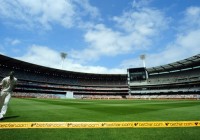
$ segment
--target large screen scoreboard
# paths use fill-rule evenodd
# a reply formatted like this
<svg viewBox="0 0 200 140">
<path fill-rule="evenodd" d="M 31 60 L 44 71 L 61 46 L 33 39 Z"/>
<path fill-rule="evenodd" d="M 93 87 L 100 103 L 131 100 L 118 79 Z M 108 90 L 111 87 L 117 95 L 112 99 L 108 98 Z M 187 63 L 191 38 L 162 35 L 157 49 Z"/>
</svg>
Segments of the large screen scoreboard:
<svg viewBox="0 0 200 140">
<path fill-rule="evenodd" d="M 127 70 L 128 74 L 128 78 L 130 79 L 127 79 L 131 82 L 133 82 L 136 81 L 134 82 L 139 81 L 144 81 L 148 78 L 148 74 L 146 70 L 146 68 L 142 67 L 140 68 L 130 68 Z"/>
</svg>

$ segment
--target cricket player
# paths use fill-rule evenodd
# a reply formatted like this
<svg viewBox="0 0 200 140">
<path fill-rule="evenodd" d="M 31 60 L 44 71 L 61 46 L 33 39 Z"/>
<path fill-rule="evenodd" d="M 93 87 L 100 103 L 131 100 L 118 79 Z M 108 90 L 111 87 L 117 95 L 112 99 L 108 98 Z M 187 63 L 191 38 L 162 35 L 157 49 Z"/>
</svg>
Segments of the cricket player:
<svg viewBox="0 0 200 140">
<path fill-rule="evenodd" d="M 3 79 L 0 84 L 1 88 L 0 97 L 0 119 L 4 119 L 3 118 L 7 111 L 9 100 L 10 102 L 11 95 L 17 83 L 17 78 L 14 77 L 14 71 L 12 71 L 8 74 L 10 75 L 4 78 Z"/>
</svg>

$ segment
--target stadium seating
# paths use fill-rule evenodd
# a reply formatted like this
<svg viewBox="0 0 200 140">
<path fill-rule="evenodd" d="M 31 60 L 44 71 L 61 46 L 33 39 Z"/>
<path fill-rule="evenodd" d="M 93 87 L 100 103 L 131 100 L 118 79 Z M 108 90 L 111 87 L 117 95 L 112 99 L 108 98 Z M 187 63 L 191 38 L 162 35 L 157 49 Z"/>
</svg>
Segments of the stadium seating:
<svg viewBox="0 0 200 140">
<path fill-rule="evenodd" d="M 148 79 L 145 81 L 135 81 L 131 83 L 130 84 L 130 91 L 129 93 L 133 96 L 135 96 L 132 98 L 139 98 L 138 96 L 144 97 L 145 99 L 145 96 L 152 96 L 150 97 L 151 99 L 154 94 L 158 98 L 169 98 L 167 97 L 176 98 L 197 98 L 199 94 L 200 90 L 200 55 L 198 55 L 170 64 L 153 68 L 147 68 L 148 74 Z"/>
<path fill-rule="evenodd" d="M 39 98 L 64 98 L 67 91 L 73 92 L 74 98 L 83 99 L 153 99 L 157 98 L 168 99 L 186 99 L 184 98 L 193 99 L 199 99 L 200 85 L 200 54 L 187 59 L 170 64 L 151 68 L 147 68 L 148 75 L 148 79 L 144 81 L 135 81 L 131 83 L 128 82 L 128 74 L 103 74 L 85 73 L 61 70 L 35 65 L 2 55 L 0 55 L 0 78 L 6 77 L 9 72 L 14 70 L 15 74 L 18 79 L 18 84 L 14 92 L 14 96 L 24 98 L 24 97 Z"/>
<path fill-rule="evenodd" d="M 128 91 L 127 76 L 126 74 L 101 74 L 83 73 L 67 71 L 60 70 L 36 65 L 14 59 L 6 56 L 0 55 L 0 77 L 2 78 L 6 76 L 11 71 L 15 71 L 15 75 L 18 80 L 18 84 L 15 90 L 15 96 L 24 97 L 40 97 L 53 98 L 64 97 L 67 91 L 73 91 L 74 96 L 91 95 L 98 95 L 106 96 L 104 95 L 115 96 L 119 96 L 117 95 L 123 96 L 128 95 Z"/>
</svg>

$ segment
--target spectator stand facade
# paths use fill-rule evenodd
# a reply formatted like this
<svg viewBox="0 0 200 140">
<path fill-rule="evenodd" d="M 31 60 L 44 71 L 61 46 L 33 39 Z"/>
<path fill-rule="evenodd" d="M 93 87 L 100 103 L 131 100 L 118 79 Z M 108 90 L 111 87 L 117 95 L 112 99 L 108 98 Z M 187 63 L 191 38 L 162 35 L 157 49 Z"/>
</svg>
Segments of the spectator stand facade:
<svg viewBox="0 0 200 140">
<path fill-rule="evenodd" d="M 200 54 L 188 58 L 180 61 L 179 61 L 165 65 L 159 66 L 158 67 L 146 68 L 146 70 L 148 74 L 148 78 L 144 80 L 138 80 L 130 82 L 130 77 L 128 77 L 129 85 L 129 94 L 128 98 L 144 98 L 148 99 L 155 98 L 176 98 L 181 99 L 186 98 L 195 99 L 199 99 L 200 95 Z"/>
<path fill-rule="evenodd" d="M 95 98 L 106 99 L 110 99 L 110 98 L 114 99 L 125 98 L 128 94 L 127 74 L 99 74 L 85 73 L 68 71 L 50 68 L 29 63 L 9 57 L 0 54 L 0 77 L 1 79 L 6 76 L 11 70 L 15 71 L 16 78 L 18 79 L 18 83 L 16 88 L 14 92 L 14 96 L 21 97 L 45 98 L 65 98 L 67 91 L 73 92 L 75 98 L 90 98 L 97 99 Z"/>
</svg>

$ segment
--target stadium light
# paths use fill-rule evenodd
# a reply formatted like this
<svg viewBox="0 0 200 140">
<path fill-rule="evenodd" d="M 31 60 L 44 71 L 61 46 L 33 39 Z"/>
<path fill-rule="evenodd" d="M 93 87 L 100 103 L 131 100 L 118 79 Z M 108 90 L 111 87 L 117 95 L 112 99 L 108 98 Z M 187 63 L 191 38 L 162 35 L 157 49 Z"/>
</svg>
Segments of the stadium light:
<svg viewBox="0 0 200 140">
<path fill-rule="evenodd" d="M 139 56 L 141 57 L 140 58 L 143 62 L 143 67 L 146 67 L 145 62 L 146 56 L 147 55 L 143 54 Z"/>
<path fill-rule="evenodd" d="M 67 56 L 67 53 L 61 52 L 60 55 L 62 60 L 62 64 L 61 65 L 63 70 L 63 65 L 64 61 Z"/>
</svg>

